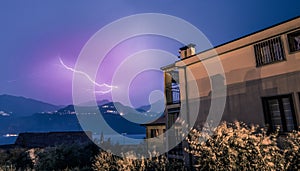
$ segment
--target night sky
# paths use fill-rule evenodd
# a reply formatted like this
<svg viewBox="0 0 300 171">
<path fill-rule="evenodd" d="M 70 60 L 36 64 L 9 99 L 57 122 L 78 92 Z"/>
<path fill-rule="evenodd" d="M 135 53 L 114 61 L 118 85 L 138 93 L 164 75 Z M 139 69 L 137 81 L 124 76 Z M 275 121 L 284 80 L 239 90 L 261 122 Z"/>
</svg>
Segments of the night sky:
<svg viewBox="0 0 300 171">
<path fill-rule="evenodd" d="M 240 1 L 192 0 L 188 1 L 176 0 L 151 0 L 147 1 L 129 0 L 85 1 L 74 0 L 70 1 L 53 0 L 37 1 L 30 0 L 26 1 L 2 0 L 0 5 L 0 94 L 7 94 L 31 98 L 54 104 L 65 105 L 72 103 L 72 72 L 61 65 L 59 58 L 63 60 L 66 65 L 73 67 L 81 50 L 85 44 L 99 29 L 116 20 L 129 15 L 144 13 L 161 13 L 176 16 L 189 22 L 202 31 L 214 46 L 224 43 L 248 34 L 300 15 L 300 0 L 282 1 L 264 1 L 258 0 Z M 99 69 L 96 82 L 110 84 L 114 72 L 124 59 L 134 53 L 146 49 L 161 49 L 177 55 L 178 49 L 182 44 L 173 40 L 158 36 L 145 35 L 133 38 L 119 44 L 108 54 Z M 163 88 L 163 82 L 162 73 L 157 71 L 149 71 L 138 74 L 132 82 L 130 88 L 130 99 L 135 106 L 143 105 L 148 103 L 149 92 Z M 97 96 L 98 100 L 110 99 L 110 93 Z M 156 61 L 164 65 L 166 61 Z"/>
</svg>

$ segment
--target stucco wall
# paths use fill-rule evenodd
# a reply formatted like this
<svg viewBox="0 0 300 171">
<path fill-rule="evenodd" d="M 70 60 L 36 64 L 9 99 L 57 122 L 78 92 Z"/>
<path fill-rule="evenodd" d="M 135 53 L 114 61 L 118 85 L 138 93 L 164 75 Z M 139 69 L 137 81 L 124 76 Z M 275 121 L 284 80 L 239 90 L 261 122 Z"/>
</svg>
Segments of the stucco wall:
<svg viewBox="0 0 300 171">
<path fill-rule="evenodd" d="M 200 107 L 200 113 L 199 122 L 204 120 L 209 110 L 210 104 L 210 96 L 213 90 L 211 88 L 212 77 L 219 76 L 223 77 L 224 81 L 218 83 L 226 86 L 227 93 L 225 110 L 222 119 L 230 121 L 239 120 L 249 123 L 264 125 L 265 121 L 261 98 L 266 97 L 287 94 L 292 94 L 297 122 L 299 127 L 300 119 L 300 105 L 299 101 L 300 83 L 300 52 L 290 53 L 288 45 L 287 34 L 300 29 L 300 18 L 296 19 L 248 36 L 196 55 L 177 62 L 175 65 L 182 68 L 186 66 L 186 71 L 179 69 L 180 81 L 181 101 L 185 100 L 186 94 L 189 99 L 202 99 Z M 275 36 L 280 36 L 285 54 L 286 60 L 258 67 L 256 65 L 254 46 L 255 44 Z M 219 68 L 215 67 L 218 62 L 223 65 L 223 76 Z M 209 73 L 206 69 L 210 69 Z"/>
</svg>

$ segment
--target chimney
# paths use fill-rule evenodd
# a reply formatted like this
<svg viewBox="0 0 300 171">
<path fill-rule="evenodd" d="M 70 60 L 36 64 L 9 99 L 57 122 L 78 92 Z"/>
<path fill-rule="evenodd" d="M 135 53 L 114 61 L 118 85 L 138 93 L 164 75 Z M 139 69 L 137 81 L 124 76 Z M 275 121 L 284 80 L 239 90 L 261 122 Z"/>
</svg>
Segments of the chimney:
<svg viewBox="0 0 300 171">
<path fill-rule="evenodd" d="M 185 46 L 180 48 L 179 50 L 180 58 L 182 59 L 192 56 L 196 54 L 195 50 L 195 46 L 197 45 L 191 43 Z"/>
</svg>

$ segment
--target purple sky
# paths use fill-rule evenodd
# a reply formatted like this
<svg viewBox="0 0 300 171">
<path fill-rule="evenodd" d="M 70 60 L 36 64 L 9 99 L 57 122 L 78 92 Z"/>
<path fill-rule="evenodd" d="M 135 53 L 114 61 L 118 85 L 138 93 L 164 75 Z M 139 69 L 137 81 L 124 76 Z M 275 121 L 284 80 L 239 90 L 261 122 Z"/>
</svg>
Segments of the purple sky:
<svg viewBox="0 0 300 171">
<path fill-rule="evenodd" d="M 156 0 L 146 1 L 120 0 L 98 1 L 63 1 L 57 0 L 35 1 L 0 1 L 0 94 L 8 94 L 32 98 L 55 104 L 72 104 L 72 72 L 63 68 L 59 61 L 60 56 L 68 66 L 73 67 L 82 48 L 90 37 L 104 26 L 116 20 L 129 15 L 144 13 L 163 13 L 181 18 L 191 23 L 204 33 L 213 45 L 218 45 L 300 15 L 300 1 L 264 1 L 258 0 L 246 1 L 205 1 L 193 0 L 189 1 L 175 0 L 166 0 L 162 1 Z M 133 53 L 145 49 L 161 49 L 176 55 L 181 44 L 173 40 L 157 36 L 146 35 L 133 38 L 123 42 L 114 48 L 106 57 L 99 69 L 96 82 L 110 83 L 113 74 L 120 63 Z M 155 71 L 147 71 L 139 74 L 132 82 L 130 88 L 130 99 L 135 106 L 147 104 L 149 92 L 156 89 L 162 89 L 162 73 Z M 98 99 L 109 99 L 110 95 L 100 95 Z"/>
</svg>

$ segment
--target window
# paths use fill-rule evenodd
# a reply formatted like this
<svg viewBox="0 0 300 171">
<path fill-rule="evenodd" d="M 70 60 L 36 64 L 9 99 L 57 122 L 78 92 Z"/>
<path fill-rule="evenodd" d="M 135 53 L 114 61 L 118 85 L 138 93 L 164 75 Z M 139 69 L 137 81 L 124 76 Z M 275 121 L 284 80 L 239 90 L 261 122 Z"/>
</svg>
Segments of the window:
<svg viewBox="0 0 300 171">
<path fill-rule="evenodd" d="M 178 71 L 174 70 L 170 71 L 165 75 L 165 92 L 167 103 L 168 104 L 176 104 L 180 103 L 180 90 L 179 79 L 179 75 Z"/>
<path fill-rule="evenodd" d="M 270 39 L 266 41 L 254 45 L 255 54 L 256 58 L 256 62 L 257 66 L 260 66 L 276 62 L 285 60 L 284 52 L 282 44 L 280 37 L 275 37 L 277 38 Z"/>
<path fill-rule="evenodd" d="M 293 32 L 287 35 L 289 47 L 290 52 L 293 52 L 300 51 L 300 30 Z"/>
<path fill-rule="evenodd" d="M 270 125 L 270 129 L 274 131 L 278 127 L 280 128 L 280 132 L 284 132 L 291 131 L 295 129 L 297 129 L 297 127 L 293 105 L 292 96 L 290 95 L 284 95 L 280 96 L 263 98 L 263 102 L 265 113 L 266 123 Z"/>
<path fill-rule="evenodd" d="M 168 116 L 168 128 L 170 128 L 176 121 L 178 117 L 179 113 L 175 112 L 177 113 L 169 113 Z"/>
<path fill-rule="evenodd" d="M 157 129 L 151 129 L 150 132 L 150 138 L 153 138 L 158 136 L 159 134 L 159 130 Z"/>
</svg>

